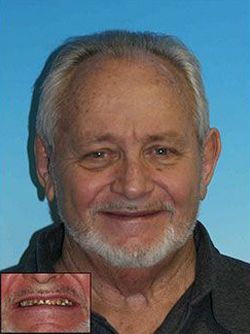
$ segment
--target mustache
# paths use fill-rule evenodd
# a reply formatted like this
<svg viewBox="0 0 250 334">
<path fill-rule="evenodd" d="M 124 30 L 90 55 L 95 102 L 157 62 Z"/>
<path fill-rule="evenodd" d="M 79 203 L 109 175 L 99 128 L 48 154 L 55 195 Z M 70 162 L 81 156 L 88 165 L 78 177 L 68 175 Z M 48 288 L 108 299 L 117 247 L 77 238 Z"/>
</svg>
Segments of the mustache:
<svg viewBox="0 0 250 334">
<path fill-rule="evenodd" d="M 52 293 L 57 294 L 55 293 L 62 294 L 66 294 L 74 298 L 79 298 L 79 293 L 74 289 L 70 287 L 52 287 L 54 286 L 44 288 L 44 289 L 39 288 L 33 287 L 29 287 L 21 289 L 16 292 L 10 294 L 8 299 L 11 304 L 14 304 L 16 300 L 18 300 L 22 298 L 26 298 L 27 294 L 28 295 L 36 294 L 41 296 L 50 294 Z"/>
<path fill-rule="evenodd" d="M 112 201 L 97 205 L 91 211 L 94 216 L 100 212 L 106 211 L 110 212 L 123 211 L 137 212 L 144 211 L 166 211 L 172 214 L 174 214 L 176 211 L 173 205 L 168 202 L 164 201 L 150 202 L 146 202 L 148 203 L 137 205 L 139 204 L 129 202 L 127 201 L 122 200 L 118 201 Z"/>
</svg>

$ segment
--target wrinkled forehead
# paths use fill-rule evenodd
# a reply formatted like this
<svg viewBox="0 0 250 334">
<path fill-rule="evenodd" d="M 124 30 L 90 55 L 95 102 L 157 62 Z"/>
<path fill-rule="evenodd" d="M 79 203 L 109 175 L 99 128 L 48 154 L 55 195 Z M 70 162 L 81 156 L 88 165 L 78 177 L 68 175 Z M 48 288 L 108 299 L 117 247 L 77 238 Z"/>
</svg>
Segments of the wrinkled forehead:
<svg viewBox="0 0 250 334">
<path fill-rule="evenodd" d="M 83 94 L 88 98 L 94 90 L 98 91 L 98 88 L 102 87 L 112 82 L 118 85 L 125 81 L 131 79 L 136 82 L 140 82 L 141 80 L 163 85 L 170 89 L 174 89 L 180 91 L 185 88 L 188 88 L 189 86 L 184 74 L 172 64 L 168 60 L 164 60 L 158 56 L 150 54 L 146 55 L 142 53 L 137 53 L 128 57 L 114 57 L 97 55 L 90 58 L 78 66 L 74 74 L 68 89 L 68 96 L 70 97 L 77 98 Z"/>
<path fill-rule="evenodd" d="M 119 102 L 126 102 L 127 106 L 127 110 L 133 105 L 139 104 L 145 97 L 149 97 L 148 101 L 144 101 L 146 111 L 148 104 L 157 104 L 164 100 L 168 108 L 167 101 L 169 95 L 181 109 L 185 109 L 194 112 L 195 106 L 193 93 L 183 73 L 168 61 L 156 56 L 152 55 L 137 54 L 132 57 L 125 57 L 117 58 L 97 56 L 93 56 L 76 67 L 75 71 L 64 98 L 64 103 L 60 115 L 60 127 L 63 132 L 67 132 L 70 127 L 77 126 L 79 115 L 86 117 L 86 122 L 89 114 L 94 114 L 101 111 L 104 118 L 109 106 L 115 101 L 119 108 Z M 95 122 L 91 121 L 91 127 L 95 127 Z M 137 112 L 135 107 L 133 113 Z"/>
</svg>

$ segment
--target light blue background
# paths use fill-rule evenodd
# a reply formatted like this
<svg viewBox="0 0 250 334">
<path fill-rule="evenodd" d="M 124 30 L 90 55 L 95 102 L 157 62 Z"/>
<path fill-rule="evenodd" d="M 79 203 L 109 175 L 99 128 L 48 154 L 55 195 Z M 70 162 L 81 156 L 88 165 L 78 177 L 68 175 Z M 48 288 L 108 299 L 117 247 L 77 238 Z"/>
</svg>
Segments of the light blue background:
<svg viewBox="0 0 250 334">
<path fill-rule="evenodd" d="M 195 52 L 201 62 L 211 113 L 211 125 L 219 128 L 222 136 L 223 148 L 221 158 L 207 197 L 200 210 L 200 218 L 208 229 L 216 246 L 222 252 L 246 261 L 250 261 L 250 218 L 249 173 L 250 167 L 249 154 L 250 150 L 249 139 L 249 72 L 250 68 L 249 45 L 249 2 L 242 0 L 195 1 L 165 0 L 50 0 L 2 0 L 0 4 L 1 26 L 0 38 L 1 56 L 1 97 L 1 173 L 0 250 L 1 256 L 0 269 L 15 264 L 26 247 L 31 234 L 36 230 L 50 223 L 50 219 L 46 202 L 38 201 L 36 189 L 30 179 L 27 154 L 28 120 L 33 84 L 40 72 L 47 57 L 55 47 L 70 36 L 117 28 L 137 30 L 146 30 L 169 33 L 178 36 Z"/>
</svg>

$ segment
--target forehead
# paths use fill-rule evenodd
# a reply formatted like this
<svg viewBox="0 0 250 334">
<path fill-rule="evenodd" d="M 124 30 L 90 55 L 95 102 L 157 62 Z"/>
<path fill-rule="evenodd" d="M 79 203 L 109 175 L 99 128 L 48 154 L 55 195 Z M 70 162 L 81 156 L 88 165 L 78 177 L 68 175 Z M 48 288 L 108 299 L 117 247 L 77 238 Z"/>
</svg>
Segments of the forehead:
<svg viewBox="0 0 250 334">
<path fill-rule="evenodd" d="M 181 122 L 184 118 L 192 121 L 192 113 L 194 109 L 194 100 L 191 88 L 189 87 L 184 75 L 171 64 L 156 57 L 141 57 L 133 59 L 112 59 L 108 58 L 96 59 L 91 59 L 86 63 L 79 66 L 69 87 L 67 98 L 65 104 L 61 123 L 63 132 L 68 133 L 70 129 L 74 129 L 74 134 L 79 131 L 84 135 L 90 134 L 99 135 L 100 131 L 107 130 L 107 126 L 126 132 L 126 129 L 135 124 L 145 130 L 149 128 L 154 132 L 161 127 L 160 131 L 165 131 L 163 124 L 167 124 L 166 120 L 174 122 Z"/>
<path fill-rule="evenodd" d="M 180 93 L 188 90 L 190 100 L 193 95 L 184 74 L 179 71 L 171 63 L 156 56 L 151 55 L 146 56 L 141 55 L 128 58 L 103 58 L 100 56 L 93 57 L 78 66 L 68 89 L 68 97 L 77 103 L 81 105 L 101 97 L 102 92 L 106 98 L 113 98 L 118 92 L 122 93 L 127 90 L 132 90 L 136 85 L 152 87 L 162 88 Z"/>
</svg>

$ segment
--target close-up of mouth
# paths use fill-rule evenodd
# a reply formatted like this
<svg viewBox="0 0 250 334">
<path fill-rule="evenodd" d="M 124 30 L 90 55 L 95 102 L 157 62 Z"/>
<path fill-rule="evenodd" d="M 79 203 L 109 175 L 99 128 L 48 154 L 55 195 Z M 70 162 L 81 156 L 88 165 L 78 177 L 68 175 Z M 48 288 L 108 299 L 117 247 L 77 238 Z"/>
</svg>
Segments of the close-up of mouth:
<svg viewBox="0 0 250 334">
<path fill-rule="evenodd" d="M 124 211 L 120 210 L 122 211 L 103 211 L 102 214 L 109 217 L 109 218 L 120 219 L 128 220 L 140 218 L 152 218 L 159 215 L 160 214 L 164 213 L 165 211 L 160 210 L 154 211 Z"/>
<path fill-rule="evenodd" d="M 89 282 L 90 278 L 89 274 L 57 274 L 39 273 L 37 274 L 10 274 L 5 276 L 4 283 L 6 287 L 3 305 L 4 311 L 3 315 L 4 329 L 13 328 L 20 332 L 30 333 L 41 332 L 53 332 L 89 332 L 90 303 L 89 290 Z"/>
<path fill-rule="evenodd" d="M 50 328 L 50 331 L 56 331 L 66 329 L 70 332 L 72 328 L 78 328 L 82 323 L 88 319 L 89 315 L 87 300 L 81 295 L 79 300 L 69 293 L 49 293 L 38 293 L 23 295 L 13 300 L 12 306 L 12 310 L 10 313 L 10 318 L 15 327 L 22 328 L 25 332 L 27 328 L 29 332 L 40 330 L 41 331 Z"/>
</svg>

